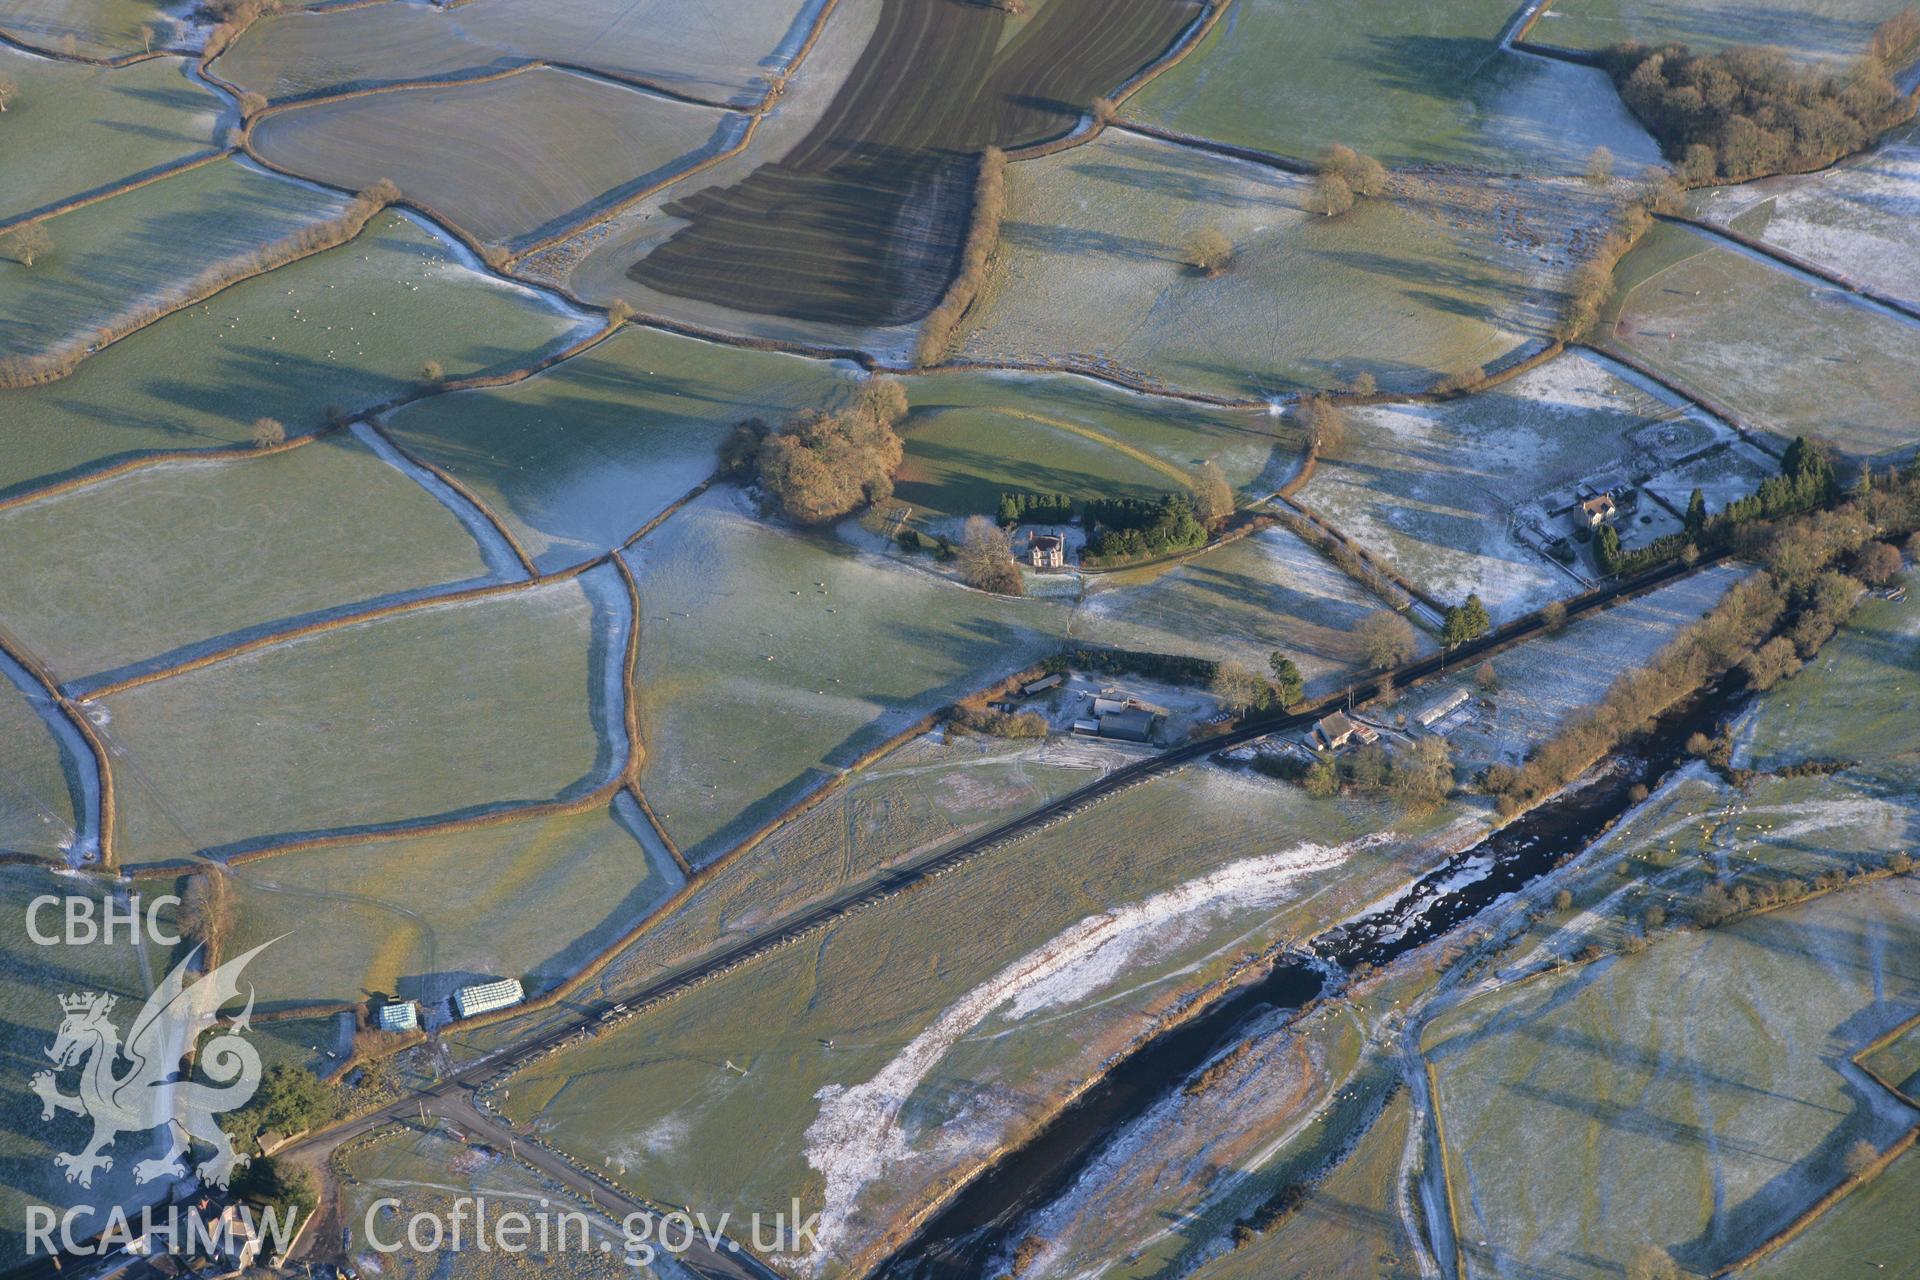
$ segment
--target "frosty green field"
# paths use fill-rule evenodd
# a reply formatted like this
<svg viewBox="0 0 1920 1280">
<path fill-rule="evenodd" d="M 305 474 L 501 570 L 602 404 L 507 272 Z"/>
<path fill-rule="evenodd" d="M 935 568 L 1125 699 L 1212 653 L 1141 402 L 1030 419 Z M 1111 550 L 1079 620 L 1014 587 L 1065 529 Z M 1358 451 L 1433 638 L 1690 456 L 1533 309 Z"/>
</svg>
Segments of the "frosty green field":
<svg viewBox="0 0 1920 1280">
<path fill-rule="evenodd" d="M 380 215 L 352 242 L 235 286 L 211 300 L 160 322 L 82 362 L 70 376 L 51 383 L 7 392 L 8 412 L 0 421 L 0 495 L 8 495 L 153 452 L 227 447 L 249 441 L 256 417 L 274 417 L 290 437 L 324 428 L 332 410 L 349 417 L 365 407 L 422 391 L 422 368 L 431 359 L 450 377 L 521 368 L 581 330 L 582 320 L 535 291 L 489 279 L 465 263 L 451 244 L 406 217 Z"/>
<path fill-rule="evenodd" d="M 1696 198 L 1700 216 L 1745 232 L 1892 296 L 1920 306 L 1920 231 L 1915 231 L 1914 212 L 1920 208 L 1920 146 L 1891 142 L 1821 173 L 1769 179 L 1741 187 L 1721 189 Z"/>
<path fill-rule="evenodd" d="M 1390 563 L 1412 583 L 1450 604 L 1478 592 L 1497 623 L 1583 589 L 1583 582 L 1520 537 L 1522 523 L 1537 519 L 1518 510 L 1541 496 L 1567 488 L 1564 505 L 1572 505 L 1571 484 L 1588 477 L 1625 479 L 1627 469 L 1643 465 L 1638 434 L 1654 422 L 1667 422 L 1710 443 L 1716 429 L 1687 417 L 1638 382 L 1629 382 L 1602 362 L 1572 353 L 1481 394 L 1445 403 L 1384 406 L 1352 412 L 1348 442 L 1322 462 L 1298 500 Z M 1546 536 L 1568 532 L 1558 520 Z"/>
<path fill-rule="evenodd" d="M 363 6 L 336 13 L 282 14 L 259 23 L 215 64 L 220 74 L 274 99 L 500 69 L 536 60 L 578 64 L 599 72 L 662 86 L 684 94 L 734 104 L 758 99 L 770 71 L 789 58 L 818 6 L 803 0 L 710 0 L 693 8 L 665 0 L 638 0 L 611 14 L 593 0 L 554 0 L 536 5 L 516 0 L 473 0 L 454 13 L 408 4 Z"/>
<path fill-rule="evenodd" d="M 628 605 L 616 573 L 605 566 L 591 575 L 480 601 L 441 605 L 309 636 L 125 691 L 90 706 L 126 776 L 118 808 L 120 850 L 129 864 L 205 851 L 228 851 L 273 837 L 485 812 L 513 802 L 543 801 L 589 790 L 616 774 L 624 761 L 617 672 L 624 655 Z"/>
<path fill-rule="evenodd" d="M 961 347 L 964 355 L 1044 361 L 1065 356 L 1122 366 L 1175 386 L 1264 399 L 1301 386 L 1323 388 L 1369 372 L 1385 389 L 1424 389 L 1443 373 L 1495 363 L 1547 331 L 1577 244 L 1603 214 L 1606 200 L 1582 184 L 1566 184 L 1551 196 L 1506 180 L 1430 172 L 1398 178 L 1391 199 L 1364 201 L 1344 218 L 1328 219 L 1305 212 L 1306 179 L 1112 129 L 1091 143 L 1012 167 L 1002 245 Z M 1186 265 L 1187 240 L 1209 227 L 1233 242 L 1234 258 L 1224 274 L 1208 278 Z"/>
<path fill-rule="evenodd" d="M 217 95 L 188 78 L 184 59 L 157 59 L 115 71 L 46 61 L 0 45 L 0 74 L 16 84 L 18 91 L 5 113 L 7 181 L 0 193 L 0 219 L 10 219 L 111 186 L 178 161 L 216 150 L 224 127 L 232 118 Z"/>
<path fill-rule="evenodd" d="M 1552 0 L 1530 36 L 1535 42 L 1591 51 L 1630 40 L 1650 45 L 1676 41 L 1704 51 L 1737 44 L 1783 48 L 1808 61 L 1842 65 L 1865 54 L 1877 25 L 1905 9 L 1907 0 L 1798 0 L 1793 4 L 1756 5 L 1745 0 Z"/>
<path fill-rule="evenodd" d="M 221 162 L 169 177 L 155 184 L 43 222 L 56 250 L 28 267 L 8 258 L 0 264 L 0 355 L 39 353 L 72 342 L 86 343 L 99 328 L 113 329 L 122 317 L 184 298 L 199 277 L 241 274 L 253 252 L 342 212 L 345 200 L 237 163 Z"/>
<path fill-rule="evenodd" d="M 680 882 L 679 872 L 663 852 L 649 853 L 652 836 L 632 799 L 623 795 L 610 804 L 571 814 L 524 819 L 475 831 L 394 839 L 289 854 L 244 865 L 234 872 L 241 924 L 231 946 L 236 952 L 285 934 L 288 942 L 264 952 L 248 970 L 258 982 L 264 1008 L 367 999 L 369 993 L 421 1002 L 429 1025 L 446 1021 L 451 991 L 470 982 L 499 977 L 519 978 L 535 994 L 558 983 L 629 929 Z"/>
<path fill-rule="evenodd" d="M 479 545 L 451 512 L 349 435 L 333 435 L 305 447 L 256 459 L 169 462 L 0 512 L 0 621 L 62 679 L 98 674 L 236 631 L 434 587 L 472 584 L 490 574 Z M 325 539 L 307 536 L 320 524 L 334 529 Z"/>
<path fill-rule="evenodd" d="M 697 865 L 842 768 L 946 702 L 1036 661 L 1058 647 L 1066 616 L 1057 604 L 992 597 L 884 557 L 855 552 L 823 535 L 803 535 L 769 526 L 752 517 L 739 490 L 721 486 L 688 506 L 628 554 L 643 599 L 639 678 L 642 736 L 649 746 L 642 786 L 667 829 Z"/>
<path fill-rule="evenodd" d="M 384 425 L 403 448 L 449 472 L 497 512 L 543 572 L 583 561 L 618 545 L 715 470 L 719 445 L 734 424 L 755 416 L 775 423 L 803 409 L 829 406 L 851 393 L 851 370 L 844 365 L 725 346 L 631 325 L 587 353 L 513 386 L 431 397 L 394 412 Z"/>
<path fill-rule="evenodd" d="M 1614 340 L 1651 364 L 1750 417 L 1782 445 L 1808 430 L 1826 436 L 1844 454 L 1881 463 L 1910 454 L 1917 437 L 1910 407 L 1920 401 L 1920 322 L 1883 310 L 1816 279 L 1798 274 L 1742 250 L 1710 246 L 1634 285 L 1624 301 Z"/>
<path fill-rule="evenodd" d="M 1363 667 L 1354 630 L 1362 619 L 1388 605 L 1287 529 L 1274 527 L 1208 552 L 1173 569 L 1125 572 L 1092 580 L 1073 627 L 1076 637 L 1121 647 L 1235 660 L 1264 675 L 1271 652 L 1282 651 L 1300 666 L 1310 698 L 1329 692 Z M 1419 632 L 1422 652 L 1432 651 L 1432 639 Z M 1204 629 L 1194 627 L 1195 618 L 1207 619 Z"/>
<path fill-rule="evenodd" d="M 1543 1265 L 1574 1275 L 1614 1275 L 1593 1260 L 1628 1256 L 1646 1242 L 1669 1250 L 1690 1270 L 1739 1253 L 1782 1226 L 1842 1177 L 1841 1152 L 1859 1138 L 1883 1148 L 1913 1124 L 1912 1112 L 1878 1091 L 1855 1087 L 1840 1063 L 1899 1014 L 1879 997 L 1883 984 L 1910 981 L 1887 962 L 1914 945 L 1920 887 L 1899 878 L 1712 931 L 1667 935 L 1643 955 L 1613 959 L 1469 1003 L 1435 1023 L 1424 1038 L 1427 1057 L 1436 1064 L 1468 1259 L 1494 1274 Z"/>
<path fill-rule="evenodd" d="M 42 691 L 26 693 L 10 682 L 0 681 L 0 850 L 59 860 L 71 845 L 76 827 L 75 800 L 59 740 L 51 732 L 42 714 L 58 714 Z"/>
<path fill-rule="evenodd" d="M 516 247 L 563 231 L 633 193 L 659 185 L 711 153 L 731 145 L 745 128 L 745 117 L 557 69 L 536 68 L 519 75 L 479 84 L 426 87 L 294 108 L 269 114 L 254 129 L 251 142 L 269 162 L 304 176 L 356 191 L 389 177 L 405 192 L 485 242 Z"/>
<path fill-rule="evenodd" d="M 1416 163 L 1579 174 L 1592 147 L 1602 144 L 1635 165 L 1658 161 L 1657 151 L 1599 71 L 1502 51 L 1498 44 L 1517 7 L 1506 0 L 1464 0 L 1444 5 L 1416 5 L 1394 0 L 1350 0 L 1337 4 L 1300 5 L 1283 0 L 1251 0 L 1233 6 L 1197 50 L 1125 103 L 1124 117 L 1190 135 L 1309 160 L 1329 143 L 1347 143 L 1393 166 Z"/>
<path fill-rule="evenodd" d="M 1133 394 L 1075 376 L 963 372 L 923 374 L 906 382 L 913 412 L 902 426 L 907 455 L 895 487 L 895 497 L 935 521 L 994 514 L 1000 495 L 1011 492 L 1064 493 L 1077 500 L 1099 497 L 1149 498 L 1181 489 L 1202 462 L 1213 459 L 1233 486 L 1245 493 L 1275 487 L 1294 469 L 1302 444 L 1296 427 L 1261 410 L 1216 410 L 1167 398 Z"/>
</svg>

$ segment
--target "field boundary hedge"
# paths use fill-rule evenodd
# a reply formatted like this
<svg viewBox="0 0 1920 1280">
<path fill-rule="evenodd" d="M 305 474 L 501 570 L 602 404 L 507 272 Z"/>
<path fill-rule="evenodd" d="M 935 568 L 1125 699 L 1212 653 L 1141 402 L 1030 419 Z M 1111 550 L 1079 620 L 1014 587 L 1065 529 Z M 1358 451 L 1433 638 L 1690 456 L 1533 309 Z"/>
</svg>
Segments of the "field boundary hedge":
<svg viewBox="0 0 1920 1280">
<path fill-rule="evenodd" d="M 530 579 L 538 579 L 542 576 L 526 549 L 491 505 L 443 468 L 405 448 L 377 423 L 369 422 L 368 426 L 385 444 L 406 461 L 431 475 L 472 506 L 493 528 L 511 550 Z"/>
<path fill-rule="evenodd" d="M 71 374 L 82 361 L 180 312 L 203 303 L 229 289 L 353 241 L 390 202 L 388 192 L 376 186 L 353 196 L 347 208 L 333 218 L 312 222 L 295 231 L 224 262 L 214 263 L 176 288 L 170 300 L 165 292 L 99 325 L 90 345 L 86 338 L 68 339 L 38 354 L 0 357 L 0 389 L 15 389 L 57 381 Z"/>
<path fill-rule="evenodd" d="M 62 692 L 50 673 L 34 655 L 18 645 L 4 629 L 0 629 L 0 651 L 30 673 L 43 688 L 53 704 L 81 735 L 93 757 L 99 784 L 100 825 L 97 834 L 100 868 L 105 869 L 116 866 L 114 854 L 114 832 L 117 814 L 113 775 L 108 753 L 91 720 Z M 85 813 L 76 814 L 76 822 L 84 826 Z M 47 864 L 51 860 L 35 859 L 37 863 Z"/>
<path fill-rule="evenodd" d="M 225 147 L 180 159 L 150 170 L 142 175 L 18 215 L 10 220 L 0 221 L 0 235 L 4 235 L 117 197 L 234 155 L 238 152 L 238 147 Z"/>
<path fill-rule="evenodd" d="M 1869 285 L 1856 282 L 1841 272 L 1805 258 L 1771 242 L 1756 238 L 1727 225 L 1717 224 L 1685 214 L 1655 213 L 1655 219 L 1693 229 L 1710 237 L 1725 239 L 1803 273 L 1815 276 L 1848 292 L 1913 319 L 1920 320 L 1920 308 L 1909 302 L 1883 293 Z"/>
</svg>

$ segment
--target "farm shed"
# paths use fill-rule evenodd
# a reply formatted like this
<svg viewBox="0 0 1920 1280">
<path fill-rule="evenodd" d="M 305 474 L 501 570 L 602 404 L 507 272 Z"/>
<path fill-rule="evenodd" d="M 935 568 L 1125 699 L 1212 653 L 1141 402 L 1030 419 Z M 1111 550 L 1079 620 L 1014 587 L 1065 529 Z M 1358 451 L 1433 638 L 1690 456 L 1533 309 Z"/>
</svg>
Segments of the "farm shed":
<svg viewBox="0 0 1920 1280">
<path fill-rule="evenodd" d="M 1063 682 L 1063 675 L 1056 673 L 1031 682 L 1022 687 L 1022 694 L 1026 696 L 1033 696 L 1037 694 L 1060 686 Z"/>
<path fill-rule="evenodd" d="M 522 984 L 516 978 L 470 985 L 457 990 L 453 997 L 453 1004 L 457 1017 L 464 1018 L 512 1006 L 525 999 Z"/>
<path fill-rule="evenodd" d="M 1323 718 L 1314 725 L 1308 736 L 1309 746 L 1316 736 L 1327 749 L 1337 749 L 1351 741 L 1372 742 L 1378 736 L 1370 729 L 1354 721 L 1343 712 L 1337 711 Z"/>
<path fill-rule="evenodd" d="M 1101 737 L 1144 743 L 1150 741 L 1153 727 L 1157 717 L 1151 712 L 1141 708 L 1131 708 L 1099 716 L 1098 731 Z"/>
<path fill-rule="evenodd" d="M 1470 694 L 1467 689 L 1457 689 L 1437 700 L 1416 714 L 1415 720 L 1421 727 L 1430 729 L 1437 723 L 1469 700 Z"/>
<path fill-rule="evenodd" d="M 419 1024 L 416 1006 L 412 1000 L 387 1003 L 381 1006 L 375 1016 L 376 1023 L 379 1029 L 385 1031 L 408 1031 L 417 1029 Z"/>
</svg>

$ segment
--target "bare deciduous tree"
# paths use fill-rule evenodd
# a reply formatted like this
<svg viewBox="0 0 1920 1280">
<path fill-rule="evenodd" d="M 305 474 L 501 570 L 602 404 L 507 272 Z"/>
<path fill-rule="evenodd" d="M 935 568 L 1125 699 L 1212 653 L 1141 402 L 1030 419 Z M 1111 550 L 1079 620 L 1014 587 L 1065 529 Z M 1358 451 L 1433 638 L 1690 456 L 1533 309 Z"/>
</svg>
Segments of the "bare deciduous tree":
<svg viewBox="0 0 1920 1280">
<path fill-rule="evenodd" d="M 5 242 L 9 256 L 23 266 L 31 268 L 39 258 L 51 253 L 54 247 L 52 238 L 42 225 L 35 223 L 18 229 L 7 236 Z"/>
<path fill-rule="evenodd" d="M 1586 180 L 1591 184 L 1597 186 L 1605 185 L 1613 177 L 1614 157 L 1610 149 L 1602 145 L 1595 147 L 1588 157 L 1585 173 Z"/>
<path fill-rule="evenodd" d="M 17 82 L 8 76 L 0 75 L 0 113 L 5 113 L 12 101 L 17 97 L 18 91 Z"/>
<path fill-rule="evenodd" d="M 1216 462 L 1209 458 L 1194 472 L 1192 482 L 1194 514 L 1203 524 L 1212 524 L 1232 513 L 1235 505 L 1233 489 Z"/>
<path fill-rule="evenodd" d="M 1382 670 L 1399 665 L 1411 659 L 1417 651 L 1418 643 L 1416 634 L 1411 624 L 1398 614 L 1383 610 L 1374 612 L 1361 621 L 1355 632 L 1361 657 L 1373 668 Z"/>
<path fill-rule="evenodd" d="M 1322 173 L 1315 180 L 1314 187 L 1307 197 L 1306 208 L 1310 212 L 1329 217 L 1337 217 L 1351 210 L 1355 202 L 1354 192 L 1346 179 L 1335 173 Z"/>
<path fill-rule="evenodd" d="M 263 449 L 278 446 L 286 441 L 285 427 L 276 419 L 264 416 L 255 420 L 252 425 L 250 438 L 254 447 Z"/>
<path fill-rule="evenodd" d="M 1208 277 L 1221 275 L 1231 263 L 1234 252 L 1233 244 L 1224 233 L 1213 227 L 1206 227 L 1196 232 L 1188 239 L 1184 252 L 1185 261 L 1194 271 Z"/>
</svg>

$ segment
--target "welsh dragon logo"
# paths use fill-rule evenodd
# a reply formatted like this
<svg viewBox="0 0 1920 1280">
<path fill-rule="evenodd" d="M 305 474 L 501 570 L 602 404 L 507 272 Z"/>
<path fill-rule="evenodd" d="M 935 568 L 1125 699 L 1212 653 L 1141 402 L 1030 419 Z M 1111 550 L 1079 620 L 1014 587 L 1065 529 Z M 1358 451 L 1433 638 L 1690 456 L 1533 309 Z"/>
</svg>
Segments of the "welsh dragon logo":
<svg viewBox="0 0 1920 1280">
<path fill-rule="evenodd" d="M 92 1139 L 78 1151 L 54 1156 L 69 1181 L 90 1188 L 95 1170 L 112 1170 L 111 1149 L 120 1133 L 145 1133 L 165 1124 L 170 1144 L 164 1155 L 134 1165 L 137 1182 L 186 1175 L 185 1157 L 194 1141 L 211 1147 L 214 1153 L 195 1167 L 202 1182 L 225 1188 L 236 1169 L 246 1163 L 214 1118 L 248 1103 L 261 1081 L 261 1064 L 255 1048 L 245 1040 L 255 998 L 249 985 L 245 1009 L 198 1051 L 196 1072 L 214 1083 L 180 1079 L 181 1065 L 200 1037 L 219 1023 L 219 1008 L 240 996 L 239 977 L 248 962 L 269 942 L 225 963 L 188 985 L 186 971 L 200 953 L 198 947 L 173 969 L 145 1003 L 122 1043 L 110 1016 L 117 998 L 97 992 L 59 996 L 64 1015 L 54 1043 L 46 1052 L 56 1067 L 33 1075 L 30 1088 L 41 1099 L 43 1122 L 63 1111 L 92 1119 Z M 79 1067 L 78 1094 L 62 1094 L 57 1081 L 61 1073 Z"/>
</svg>

